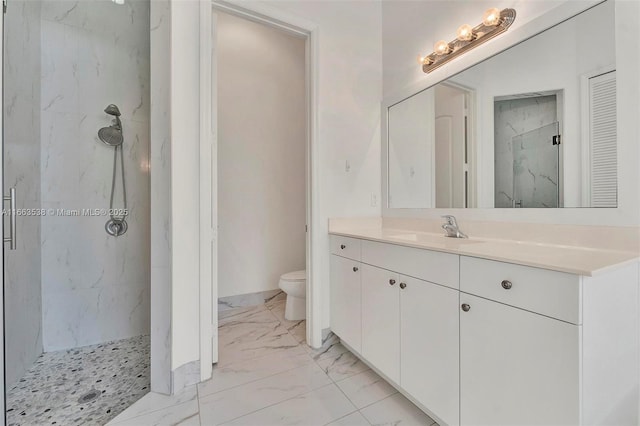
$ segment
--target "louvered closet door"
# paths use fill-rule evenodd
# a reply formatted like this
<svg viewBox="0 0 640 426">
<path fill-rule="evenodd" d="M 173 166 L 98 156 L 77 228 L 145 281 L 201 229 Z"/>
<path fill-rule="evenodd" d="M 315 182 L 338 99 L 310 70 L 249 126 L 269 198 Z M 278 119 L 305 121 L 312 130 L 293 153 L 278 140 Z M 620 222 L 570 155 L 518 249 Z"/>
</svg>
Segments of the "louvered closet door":
<svg viewBox="0 0 640 426">
<path fill-rule="evenodd" d="M 616 98 L 616 72 L 612 71 L 589 79 L 589 115 L 590 155 L 590 189 L 591 207 L 617 207 L 617 141 Z"/>
</svg>

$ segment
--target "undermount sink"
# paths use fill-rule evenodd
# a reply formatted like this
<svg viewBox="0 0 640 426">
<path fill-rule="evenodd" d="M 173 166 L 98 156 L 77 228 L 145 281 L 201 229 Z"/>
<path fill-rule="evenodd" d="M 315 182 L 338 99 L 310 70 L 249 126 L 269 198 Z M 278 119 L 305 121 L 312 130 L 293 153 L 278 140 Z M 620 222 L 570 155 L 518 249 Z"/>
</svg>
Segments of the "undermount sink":
<svg viewBox="0 0 640 426">
<path fill-rule="evenodd" d="M 405 234 L 390 235 L 388 238 L 395 239 L 412 242 L 425 243 L 456 244 L 475 244 L 485 242 L 481 240 L 458 238 L 453 238 L 438 234 L 420 233 L 407 233 Z"/>
</svg>

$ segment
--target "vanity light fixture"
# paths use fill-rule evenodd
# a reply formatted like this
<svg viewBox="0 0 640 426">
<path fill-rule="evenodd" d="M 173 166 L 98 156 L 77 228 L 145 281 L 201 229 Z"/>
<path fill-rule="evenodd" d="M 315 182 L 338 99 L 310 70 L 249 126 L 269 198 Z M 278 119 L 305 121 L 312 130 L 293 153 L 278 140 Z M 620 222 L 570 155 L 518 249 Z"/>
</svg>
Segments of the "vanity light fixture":
<svg viewBox="0 0 640 426">
<path fill-rule="evenodd" d="M 424 57 L 420 56 L 418 60 L 422 67 L 423 73 L 428 73 L 438 68 L 458 56 L 489 40 L 506 31 L 514 21 L 516 16 L 515 9 L 508 8 L 501 10 L 494 8 L 490 8 L 484 13 L 482 22 L 475 27 L 465 24 L 459 27 L 456 33 L 456 38 L 448 43 L 443 40 L 437 42 L 434 46 L 434 52 Z"/>
</svg>

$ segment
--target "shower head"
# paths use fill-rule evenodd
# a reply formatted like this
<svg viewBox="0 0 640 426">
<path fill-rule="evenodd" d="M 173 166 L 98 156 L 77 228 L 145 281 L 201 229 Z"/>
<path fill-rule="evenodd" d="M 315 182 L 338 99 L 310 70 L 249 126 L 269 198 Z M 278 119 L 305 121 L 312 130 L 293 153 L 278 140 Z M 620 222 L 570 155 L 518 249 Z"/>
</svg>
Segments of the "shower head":
<svg viewBox="0 0 640 426">
<path fill-rule="evenodd" d="M 112 146 L 120 146 L 123 142 L 123 136 L 122 131 L 120 127 L 110 126 L 99 129 L 98 136 L 101 141 L 107 145 Z"/>
<path fill-rule="evenodd" d="M 123 139 L 122 126 L 119 117 L 121 114 L 118 107 L 114 104 L 111 104 L 106 107 L 104 111 L 105 113 L 115 117 L 111 126 L 106 127 L 99 129 L 98 134 L 101 141 L 107 145 L 112 146 L 118 146 L 123 143 Z"/>
<path fill-rule="evenodd" d="M 110 115 L 114 116 L 119 117 L 121 114 L 118 107 L 114 104 L 110 104 L 105 108 L 104 112 Z"/>
</svg>

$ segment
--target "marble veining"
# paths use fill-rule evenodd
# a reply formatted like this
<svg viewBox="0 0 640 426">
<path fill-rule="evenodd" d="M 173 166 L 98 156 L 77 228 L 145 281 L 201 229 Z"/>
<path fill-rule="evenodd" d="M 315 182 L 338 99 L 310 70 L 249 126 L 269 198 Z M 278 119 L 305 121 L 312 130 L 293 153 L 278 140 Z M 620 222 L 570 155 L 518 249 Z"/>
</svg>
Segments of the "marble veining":
<svg viewBox="0 0 640 426">
<path fill-rule="evenodd" d="M 4 183 L 3 194 L 9 194 L 9 188 L 16 188 L 17 209 L 35 209 L 40 207 L 41 200 L 40 183 L 40 51 L 40 8 L 38 2 L 19 1 L 12 4 L 5 17 L 4 36 L 4 80 L 3 141 Z M 17 219 L 17 250 L 4 250 L 4 276 L 6 363 L 6 381 L 9 388 L 22 376 L 42 352 L 42 311 L 40 273 L 40 240 L 41 226 L 39 217 L 22 216 Z"/>
<path fill-rule="evenodd" d="M 218 312 L 239 307 L 252 306 L 267 303 L 275 298 L 282 298 L 284 294 L 280 289 L 266 291 L 246 294 L 218 298 Z"/>
<path fill-rule="evenodd" d="M 144 397 L 109 423 L 113 425 L 220 425 L 346 425 L 350 426 L 387 424 L 432 425 L 436 423 L 352 354 L 341 343 L 336 335 L 329 333 L 318 350 L 305 345 L 305 321 L 284 321 L 285 300 L 274 298 L 266 303 L 255 306 L 234 308 L 219 313 L 219 362 L 214 367 L 212 378 L 195 386 L 187 387 L 176 395 L 168 396 L 152 393 Z"/>
<path fill-rule="evenodd" d="M 513 207 L 514 193 L 514 187 L 518 187 L 517 201 L 523 200 L 525 207 L 557 207 L 557 197 L 558 187 L 551 185 L 548 179 L 536 185 L 536 179 L 540 173 L 544 174 L 548 167 L 552 164 L 556 165 L 555 177 L 551 180 L 557 180 L 558 158 L 548 158 L 549 150 L 533 149 L 522 150 L 522 143 L 523 135 L 557 121 L 557 101 L 555 95 L 496 101 L 494 107 L 495 132 L 494 149 L 494 193 L 495 203 L 494 207 L 509 208 Z M 534 198 L 541 198 L 542 202 L 536 203 L 530 202 Z M 516 149 L 516 144 L 520 144 L 520 149 Z M 554 199 L 555 193 L 555 205 L 550 200 Z M 542 166 L 542 171 L 536 169 Z"/>
<path fill-rule="evenodd" d="M 84 1 L 44 0 L 41 9 L 41 78 L 40 115 L 42 208 L 47 210 L 108 208 L 111 185 L 113 149 L 100 142 L 97 136 L 98 129 L 110 124 L 111 118 L 102 111 L 111 102 L 120 107 L 124 136 L 124 166 L 127 180 L 128 232 L 119 238 L 109 237 L 103 229 L 107 216 L 65 216 L 49 213 L 41 219 L 40 237 L 43 329 L 42 338 L 45 351 L 56 351 L 150 333 L 150 272 L 149 128 L 150 102 L 149 1 L 133 1 L 118 5 L 109 0 Z"/>
<path fill-rule="evenodd" d="M 143 396 L 149 392 L 149 336 L 140 336 L 133 338 L 63 351 L 46 353 L 40 356 L 24 376 L 7 392 L 7 424 L 11 426 L 24 425 L 101 425 L 106 423 Z"/>
</svg>

